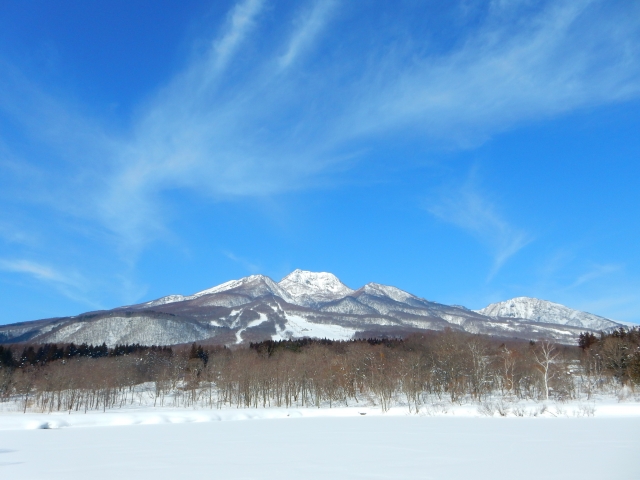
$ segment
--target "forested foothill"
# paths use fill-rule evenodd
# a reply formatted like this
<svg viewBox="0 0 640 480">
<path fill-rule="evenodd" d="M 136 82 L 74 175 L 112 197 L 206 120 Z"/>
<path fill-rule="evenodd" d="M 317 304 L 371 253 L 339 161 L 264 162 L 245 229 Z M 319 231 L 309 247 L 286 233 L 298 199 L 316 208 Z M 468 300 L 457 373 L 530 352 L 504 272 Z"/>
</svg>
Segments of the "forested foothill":
<svg viewBox="0 0 640 480">
<path fill-rule="evenodd" d="M 82 412 L 120 408 L 132 405 L 205 408 L 323 407 L 375 405 L 385 411 L 394 406 L 403 406 L 416 414 L 434 405 L 476 403 L 488 411 L 503 413 L 505 402 L 590 400 L 597 395 L 615 395 L 622 391 L 634 392 L 640 384 L 640 330 L 621 328 L 610 333 L 583 333 L 577 346 L 558 345 L 548 341 L 510 341 L 449 330 L 409 336 L 403 339 L 378 339 L 343 341 L 305 339 L 254 343 L 242 348 L 208 347 L 199 345 L 166 347 L 131 345 L 105 346 L 52 344 L 0 346 L 0 401 L 24 412 Z"/>
</svg>

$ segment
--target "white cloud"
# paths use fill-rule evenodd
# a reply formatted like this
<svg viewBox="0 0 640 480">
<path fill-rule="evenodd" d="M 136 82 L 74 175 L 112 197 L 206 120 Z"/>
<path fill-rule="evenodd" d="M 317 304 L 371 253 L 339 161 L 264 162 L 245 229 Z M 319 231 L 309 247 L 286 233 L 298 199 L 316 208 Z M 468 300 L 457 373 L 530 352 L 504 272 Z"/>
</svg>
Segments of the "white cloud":
<svg viewBox="0 0 640 480">
<path fill-rule="evenodd" d="M 391 58 L 379 64 L 383 71 L 376 71 L 377 83 L 364 79 L 360 103 L 338 128 L 350 124 L 363 135 L 400 128 L 420 132 L 434 138 L 454 139 L 460 145 L 476 145 L 491 135 L 522 123 L 556 115 L 586 107 L 620 101 L 638 96 L 640 92 L 640 47 L 638 43 L 640 24 L 640 8 L 630 6 L 628 13 L 605 9 L 602 2 L 589 0 L 546 3 L 543 12 L 531 12 L 526 16 L 517 8 L 509 8 L 490 15 L 482 27 L 467 39 L 461 47 L 442 55 L 431 55 L 415 59 Z"/>
<path fill-rule="evenodd" d="M 429 212 L 441 220 L 461 228 L 474 236 L 490 248 L 493 254 L 493 264 L 488 276 L 490 281 L 506 262 L 510 258 L 532 241 L 532 236 L 525 231 L 510 224 L 498 211 L 497 206 L 480 193 L 472 178 L 464 184 L 456 188 L 449 188 L 437 199 L 428 203 L 426 207 Z"/>
<path fill-rule="evenodd" d="M 305 54 L 310 61 L 322 54 L 320 35 L 339 6 L 335 1 L 307 3 L 292 15 L 300 20 L 286 40 L 275 46 L 266 46 L 248 60 L 243 55 L 251 37 L 269 30 L 258 28 L 264 6 L 261 0 L 247 0 L 236 3 L 205 55 L 193 58 L 191 63 L 137 109 L 129 132 L 113 133 L 72 103 L 53 98 L 7 67 L 0 76 L 0 107 L 47 147 L 52 146 L 59 163 L 30 188 L 41 202 L 96 223 L 120 241 L 123 250 L 140 251 L 149 240 L 170 234 L 166 223 L 174 215 L 163 194 L 176 189 L 190 189 L 215 200 L 265 196 L 315 185 L 319 176 L 352 160 L 362 149 L 362 141 L 402 132 L 428 139 L 453 141 L 457 148 L 475 145 L 494 134 L 520 124 L 583 108 L 637 97 L 640 92 L 640 13 L 637 6 L 611 7 L 606 2 L 574 0 L 546 3 L 522 16 L 521 2 L 498 2 L 478 25 L 466 31 L 467 39 L 445 51 L 430 51 L 426 45 L 411 44 L 389 48 L 370 42 L 372 50 L 364 52 L 346 42 L 332 54 L 332 62 L 300 61 Z M 528 242 L 528 235 L 506 223 L 478 193 L 467 192 L 465 198 L 450 202 L 448 208 L 457 213 L 457 223 L 494 246 L 495 271 Z M 474 217 L 481 218 L 491 228 L 480 226 Z"/>
<path fill-rule="evenodd" d="M 319 33 L 326 24 L 329 17 L 336 6 L 337 2 L 333 0 L 320 0 L 315 3 L 309 13 L 300 20 L 300 25 L 296 30 L 290 39 L 285 53 L 279 59 L 280 66 L 283 68 L 289 67 L 299 56 L 301 52 L 308 48 Z"/>
<path fill-rule="evenodd" d="M 57 271 L 51 267 L 27 260 L 0 260 L 0 269 L 2 270 L 27 274 L 39 280 L 60 283 L 71 286 L 78 286 L 78 279 L 75 280 Z"/>
<path fill-rule="evenodd" d="M 254 26 L 256 17 L 263 7 L 263 0 L 246 0 L 236 4 L 230 13 L 227 24 L 222 35 L 214 41 L 212 50 L 211 73 L 216 74 L 220 73 L 237 52 L 242 42 L 247 35 L 249 30 Z"/>
<path fill-rule="evenodd" d="M 570 287 L 570 288 L 577 287 L 602 277 L 622 270 L 622 266 L 613 264 L 606 264 L 604 265 L 595 265 L 588 271 L 580 275 Z"/>
<path fill-rule="evenodd" d="M 63 295 L 77 302 L 96 308 L 101 308 L 99 305 L 87 298 L 85 294 L 89 286 L 89 282 L 80 274 L 76 272 L 64 272 L 50 265 L 24 259 L 0 259 L 0 271 L 10 272 L 25 275 L 50 286 Z"/>
<path fill-rule="evenodd" d="M 260 273 L 260 267 L 256 264 L 246 259 L 247 258 L 240 257 L 229 251 L 223 251 L 222 253 L 229 259 L 241 265 L 247 271 L 252 274 Z"/>
<path fill-rule="evenodd" d="M 32 245 L 36 244 L 36 236 L 13 225 L 8 222 L 4 222 L 0 220 L 0 239 L 12 244 L 27 245 Z"/>
</svg>

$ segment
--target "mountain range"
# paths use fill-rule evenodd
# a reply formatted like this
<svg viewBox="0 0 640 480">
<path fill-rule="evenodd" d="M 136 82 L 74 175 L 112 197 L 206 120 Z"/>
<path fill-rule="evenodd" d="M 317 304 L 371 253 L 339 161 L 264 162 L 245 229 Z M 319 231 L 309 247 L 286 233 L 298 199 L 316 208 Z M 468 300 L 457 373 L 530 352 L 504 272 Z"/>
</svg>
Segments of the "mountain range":
<svg viewBox="0 0 640 480">
<path fill-rule="evenodd" d="M 0 326 L 0 343 L 85 343 L 113 345 L 127 343 L 154 345 L 169 345 L 196 341 L 229 345 L 269 339 L 277 340 L 308 337 L 339 340 L 385 336 L 398 336 L 421 331 L 451 329 L 509 338 L 531 339 L 550 338 L 565 344 L 574 343 L 581 332 L 609 330 L 621 327 L 620 323 L 592 314 L 571 309 L 562 305 L 529 297 L 520 297 L 494 304 L 475 311 L 459 306 L 449 306 L 421 298 L 395 287 L 370 282 L 357 290 L 350 289 L 331 273 L 296 270 L 277 282 L 264 275 L 253 275 L 224 283 L 188 296 L 170 295 L 145 303 L 67 317 L 46 319 Z"/>
</svg>

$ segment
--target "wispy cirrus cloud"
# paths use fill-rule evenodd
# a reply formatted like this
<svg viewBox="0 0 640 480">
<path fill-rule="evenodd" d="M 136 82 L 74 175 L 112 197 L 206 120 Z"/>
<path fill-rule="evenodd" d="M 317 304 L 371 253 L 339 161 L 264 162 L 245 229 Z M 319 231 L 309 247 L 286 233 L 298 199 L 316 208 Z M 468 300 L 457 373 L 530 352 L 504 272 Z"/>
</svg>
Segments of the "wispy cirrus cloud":
<svg viewBox="0 0 640 480">
<path fill-rule="evenodd" d="M 52 267 L 28 260 L 5 260 L 0 260 L 0 268 L 1 270 L 27 274 L 39 280 L 53 282 L 75 287 L 79 286 L 80 279 L 71 277 L 63 274 Z"/>
<path fill-rule="evenodd" d="M 287 46 L 286 51 L 279 59 L 279 63 L 282 68 L 287 68 L 312 44 L 322 29 L 326 24 L 331 14 L 337 6 L 337 0 L 319 0 L 303 15 L 296 22 L 298 26 L 291 37 Z"/>
<path fill-rule="evenodd" d="M 401 128 L 425 134 L 433 138 L 451 139 L 461 147 L 477 145 L 496 133 L 526 122 L 550 117 L 585 107 L 610 103 L 636 97 L 640 94 L 640 21 L 629 16 L 640 14 L 637 4 L 629 10 L 613 8 L 608 9 L 605 2 L 590 0 L 539 3 L 540 9 L 531 11 L 527 2 L 495 2 L 479 28 L 473 31 L 460 46 L 442 54 L 411 58 L 413 50 L 396 52 L 378 64 L 374 83 L 368 77 L 361 85 L 362 96 L 358 106 L 351 110 L 345 121 L 362 134 L 379 133 Z"/>
<path fill-rule="evenodd" d="M 82 275 L 77 272 L 64 272 L 50 265 L 26 259 L 0 259 L 0 271 L 11 272 L 27 276 L 52 287 L 65 296 L 73 300 L 98 309 L 99 305 L 88 299 L 85 295 L 87 290 L 88 282 Z"/>
<path fill-rule="evenodd" d="M 115 129 L 86 113 L 78 103 L 54 97 L 12 66 L 4 65 L 0 73 L 0 109 L 41 149 L 22 153 L 24 165 L 44 152 L 54 160 L 39 166 L 45 174 L 5 185 L 11 190 L 35 192 L 24 202 L 34 202 L 91 224 L 133 258 L 152 240 L 172 234 L 168 225 L 173 214 L 168 194 L 183 189 L 215 201 L 262 197 L 316 186 L 318 179 L 358 157 L 364 162 L 363 147 L 382 136 L 411 135 L 423 143 L 447 141 L 455 148 L 467 148 L 515 126 L 588 107 L 637 98 L 640 94 L 640 6 L 632 2 L 616 5 L 596 0 L 566 0 L 531 4 L 527 2 L 489 2 L 485 12 L 460 33 L 460 42 L 434 50 L 419 37 L 396 40 L 391 46 L 369 35 L 349 35 L 331 28 L 333 19 L 350 15 L 352 30 L 364 29 L 376 6 L 347 7 L 335 1 L 314 1 L 297 6 L 275 25 L 263 13 L 271 4 L 265 0 L 243 0 L 233 4 L 221 28 L 211 34 L 206 52 L 192 57 L 186 66 L 138 105 L 128 124 Z M 432 213 L 472 233 L 494 251 L 494 264 L 490 278 L 532 239 L 526 231 L 506 221 L 495 204 L 469 186 L 456 197 L 445 197 L 429 208 Z M 381 25 L 381 33 L 398 28 L 405 19 L 389 16 Z M 260 37 L 276 27 L 285 33 L 275 41 Z"/>
<path fill-rule="evenodd" d="M 587 106 L 618 101 L 640 94 L 638 47 L 628 40 L 639 37 L 640 21 L 606 9 L 600 1 L 549 2 L 524 21 L 517 7 L 493 8 L 483 23 L 458 47 L 438 54 L 418 53 L 410 46 L 389 50 L 373 43 L 365 58 L 354 58 L 349 48 L 330 66 L 314 63 L 313 43 L 321 45 L 327 24 L 340 5 L 330 0 L 306 5 L 285 42 L 284 56 L 279 48 L 263 53 L 253 64 L 245 64 L 228 79 L 222 75 L 213 83 L 209 73 L 234 64 L 234 55 L 241 56 L 243 42 L 252 32 L 259 33 L 257 15 L 263 3 L 247 0 L 236 5 L 209 55 L 195 59 L 184 74 L 180 74 L 141 111 L 132 138 L 117 151 L 117 166 L 98 202 L 105 222 L 122 236 L 144 238 L 149 232 L 162 231 L 163 223 L 157 223 L 162 191 L 184 187 L 218 199 L 267 195 L 311 186 L 318 174 L 327 172 L 355 153 L 352 143 L 404 130 L 452 142 L 463 148 L 520 123 L 560 114 Z M 521 246 L 517 239 L 500 249 L 506 259 Z M 334 72 L 351 70 L 362 62 L 362 70 L 346 81 Z M 310 57 L 308 62 L 297 62 L 303 54 Z M 517 19 L 517 29 L 510 23 Z"/>
<path fill-rule="evenodd" d="M 626 321 L 640 323 L 639 309 L 640 305 L 640 290 L 637 279 L 632 276 L 627 272 L 624 264 L 601 264 L 585 261 L 578 255 L 573 261 L 565 264 L 562 268 L 563 272 L 554 276 L 539 278 L 535 285 L 528 287 L 533 291 L 538 291 L 540 296 L 554 299 L 559 302 L 587 312 L 594 313 L 618 321 Z"/>
<path fill-rule="evenodd" d="M 0 221 L 0 239 L 12 244 L 27 245 L 32 245 L 36 244 L 36 237 L 31 233 L 17 227 L 8 222 Z"/>
<path fill-rule="evenodd" d="M 444 189 L 444 193 L 437 198 L 426 202 L 426 209 L 437 218 L 460 228 L 474 236 L 491 250 L 493 257 L 493 264 L 488 276 L 488 281 L 493 278 L 508 260 L 533 240 L 532 235 L 522 229 L 511 224 L 499 212 L 498 207 L 481 192 L 472 177 L 463 184 L 457 187 Z"/>
<path fill-rule="evenodd" d="M 191 63 L 138 109 L 130 132 L 123 135 L 107 131 L 94 119 L 83 116 L 80 109 L 51 97 L 14 71 L 0 103 L 34 135 L 56 148 L 78 179 L 62 188 L 88 199 L 87 210 L 126 242 L 139 247 L 148 239 L 164 233 L 162 193 L 180 187 L 218 198 L 267 195 L 311 185 L 314 177 L 359 151 L 350 145 L 365 138 L 402 131 L 426 134 L 427 138 L 452 140 L 462 147 L 475 144 L 497 132 L 521 123 L 587 106 L 618 101 L 640 95 L 639 22 L 635 6 L 623 12 L 596 1 L 547 2 L 524 19 L 519 4 L 493 5 L 477 27 L 469 30 L 463 43 L 442 52 L 434 53 L 412 42 L 389 49 L 372 41 L 365 55 L 357 55 L 360 45 L 346 43 L 330 65 L 312 62 L 323 50 L 310 47 L 327 39 L 321 35 L 340 6 L 336 1 L 317 1 L 303 6 L 282 48 L 278 45 L 249 62 L 244 59 L 232 76 L 225 73 L 241 57 L 248 38 L 263 31 L 258 28 L 265 1 L 245 0 L 235 4 L 207 52 L 192 59 Z M 82 208 L 57 190 L 50 202 L 74 211 Z M 334 73 L 345 70 L 353 72 L 347 79 Z M 303 54 L 309 56 L 309 62 L 297 62 Z M 82 162 L 88 153 L 93 161 Z"/>
<path fill-rule="evenodd" d="M 229 251 L 223 251 L 224 256 L 233 261 L 239 264 L 247 271 L 252 274 L 260 273 L 260 267 L 255 263 L 243 257 L 241 257 Z"/>
<path fill-rule="evenodd" d="M 614 264 L 602 264 L 600 265 L 594 265 L 587 271 L 578 276 L 575 281 L 571 284 L 570 288 L 574 288 L 608 275 L 619 272 L 623 269 L 622 265 Z"/>
<path fill-rule="evenodd" d="M 257 16 L 262 9 L 264 3 L 263 0 L 246 0 L 236 4 L 230 13 L 227 23 L 224 28 L 222 35 L 214 42 L 212 51 L 213 55 L 212 68 L 213 72 L 217 73 L 223 70 L 239 49 L 249 30 L 254 26 Z"/>
</svg>

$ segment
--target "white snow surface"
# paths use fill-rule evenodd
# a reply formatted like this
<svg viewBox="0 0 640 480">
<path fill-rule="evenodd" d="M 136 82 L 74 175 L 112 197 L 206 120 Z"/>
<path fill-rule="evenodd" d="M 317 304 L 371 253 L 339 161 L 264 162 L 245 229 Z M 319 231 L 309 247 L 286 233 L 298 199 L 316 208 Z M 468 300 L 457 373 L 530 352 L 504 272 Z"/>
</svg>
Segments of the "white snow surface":
<svg viewBox="0 0 640 480">
<path fill-rule="evenodd" d="M 301 338 L 305 337 L 336 340 L 350 340 L 353 336 L 356 330 L 333 324 L 324 324 L 311 322 L 301 316 L 285 313 L 286 323 L 286 327 L 283 329 L 276 324 L 277 333 L 272 336 L 272 340 L 276 341 L 294 338 Z"/>
<path fill-rule="evenodd" d="M 242 328 L 236 332 L 236 344 L 240 344 L 243 340 L 242 338 L 242 334 L 245 330 L 259 325 L 269 320 L 268 319 L 267 315 L 263 313 L 259 313 L 259 319 L 251 321 L 245 326 L 247 327 Z"/>
<path fill-rule="evenodd" d="M 605 330 L 621 326 L 620 324 L 612 320 L 592 314 L 572 309 L 563 305 L 544 300 L 528 297 L 517 297 L 509 300 L 492 304 L 476 312 L 484 315 L 496 317 L 520 318 L 532 321 L 544 323 L 551 323 L 581 327 L 597 330 Z"/>
<path fill-rule="evenodd" d="M 342 283 L 335 275 L 325 272 L 313 272 L 296 269 L 277 284 L 284 289 L 292 299 L 293 303 L 303 306 L 312 306 L 322 303 L 342 298 L 353 293 L 354 291 Z"/>
<path fill-rule="evenodd" d="M 44 479 L 52 480 L 88 477 L 92 479 L 135 478 L 160 480 L 181 478 L 260 479 L 415 479 L 532 479 L 630 480 L 639 478 L 639 469 L 634 461 L 640 448 L 640 410 L 637 404 L 621 403 L 597 408 L 594 417 L 576 417 L 553 409 L 545 417 L 482 417 L 475 408 L 455 406 L 427 411 L 422 415 L 409 415 L 405 409 L 395 408 L 384 414 L 376 407 L 194 410 L 186 408 L 131 409 L 104 413 L 42 414 L 0 413 L 0 470 L 5 478 Z"/>
</svg>

